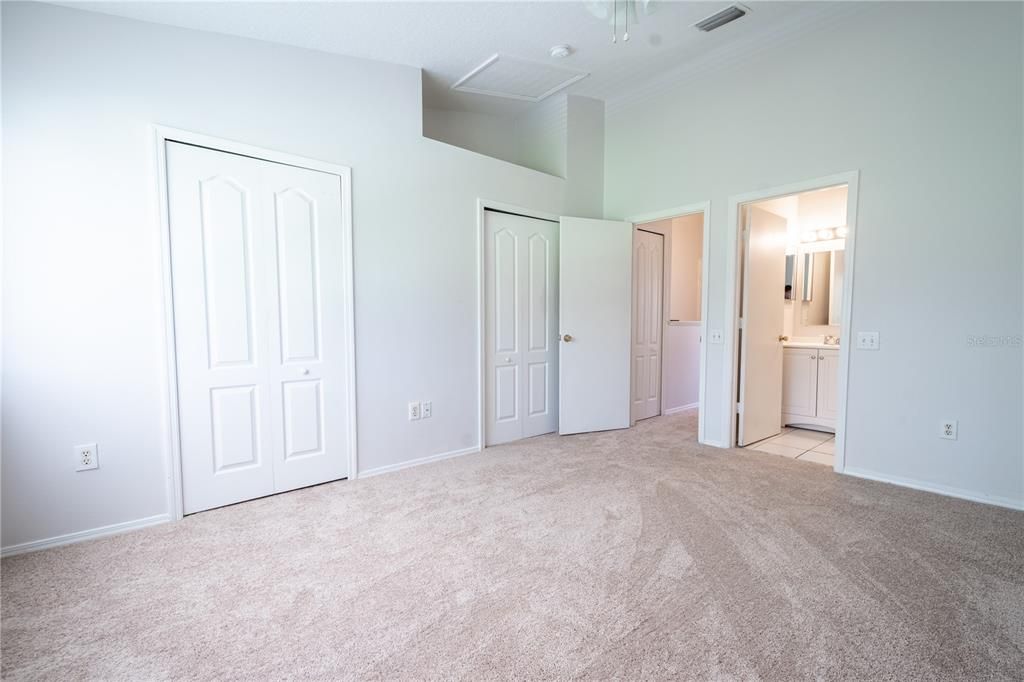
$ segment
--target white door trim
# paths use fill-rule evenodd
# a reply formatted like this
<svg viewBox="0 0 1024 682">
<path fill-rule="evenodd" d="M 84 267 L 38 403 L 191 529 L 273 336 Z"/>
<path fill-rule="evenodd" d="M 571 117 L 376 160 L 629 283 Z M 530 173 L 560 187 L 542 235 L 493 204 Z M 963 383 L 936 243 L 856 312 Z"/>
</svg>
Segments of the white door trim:
<svg viewBox="0 0 1024 682">
<path fill-rule="evenodd" d="M 347 303 L 345 317 L 348 359 L 346 371 L 349 379 L 347 383 L 350 430 L 348 434 L 349 462 L 349 480 L 358 477 L 354 310 L 351 168 L 344 166 L 160 125 L 152 125 L 157 172 L 161 231 L 161 253 L 164 316 L 166 408 L 167 443 L 166 470 L 168 499 L 171 504 L 171 520 L 183 519 L 183 496 L 177 368 L 174 331 L 174 320 L 166 157 L 166 142 L 178 142 L 337 175 L 341 179 L 343 244 L 344 248 L 343 264 L 347 270 L 345 281 Z"/>
<path fill-rule="evenodd" d="M 723 384 L 729 388 L 722 402 L 723 427 L 728 448 L 736 445 L 737 352 L 738 321 L 739 231 L 739 206 L 743 204 L 846 184 L 848 188 L 847 211 L 847 226 L 849 230 L 844 255 L 845 269 L 841 318 L 841 336 L 838 387 L 838 408 L 834 470 L 838 473 L 844 472 L 849 362 L 853 336 L 852 316 L 857 226 L 857 212 L 859 188 L 859 171 L 855 170 L 814 179 L 732 196 L 728 198 L 726 296 L 726 307 L 724 349 L 725 354 Z"/>
<path fill-rule="evenodd" d="M 633 216 L 625 219 L 636 226 L 642 223 L 652 222 L 669 218 L 680 217 L 697 213 L 703 213 L 701 308 L 700 335 L 701 343 L 700 348 L 698 406 L 698 442 L 705 443 L 705 411 L 707 348 L 707 328 L 709 277 L 710 215 L 711 201 L 704 201 L 673 208 Z M 664 364 L 663 362 L 662 381 L 662 415 L 666 414 L 664 403 Z M 670 315 L 669 307 L 663 305 L 664 324 L 668 324 Z M 718 445 L 718 443 L 707 443 L 713 445 Z"/>
<path fill-rule="evenodd" d="M 486 387 L 485 382 L 486 366 L 486 238 L 485 211 L 489 209 L 558 223 L 559 215 L 492 200 L 477 198 L 477 271 L 478 337 L 477 341 L 478 359 L 478 441 L 475 451 L 482 451 L 486 446 Z"/>
</svg>

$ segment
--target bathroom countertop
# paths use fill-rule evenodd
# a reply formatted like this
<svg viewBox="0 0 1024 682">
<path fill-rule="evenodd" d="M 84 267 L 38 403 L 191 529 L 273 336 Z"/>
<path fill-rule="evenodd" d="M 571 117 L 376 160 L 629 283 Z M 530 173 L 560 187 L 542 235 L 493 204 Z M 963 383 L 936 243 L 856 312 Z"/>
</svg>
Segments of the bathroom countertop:
<svg viewBox="0 0 1024 682">
<path fill-rule="evenodd" d="M 784 348 L 827 349 L 837 350 L 841 347 L 837 344 L 826 344 L 822 342 L 812 342 L 788 341 L 783 344 Z"/>
</svg>

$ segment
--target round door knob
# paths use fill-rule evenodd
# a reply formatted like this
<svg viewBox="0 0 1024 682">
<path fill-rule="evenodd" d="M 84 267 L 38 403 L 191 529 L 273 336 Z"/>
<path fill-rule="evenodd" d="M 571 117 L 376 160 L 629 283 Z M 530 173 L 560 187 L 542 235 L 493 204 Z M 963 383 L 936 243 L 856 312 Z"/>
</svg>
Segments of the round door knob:
<svg viewBox="0 0 1024 682">
<path fill-rule="evenodd" d="M 565 334 L 562 338 L 564 342 L 568 343 L 573 341 L 573 337 L 569 334 Z"/>
<path fill-rule="evenodd" d="M 785 335 L 779 335 L 777 339 L 781 342 L 785 342 L 789 340 L 789 337 Z"/>
<path fill-rule="evenodd" d="M 510 357 L 506 357 L 504 360 L 505 363 L 511 363 L 512 361 Z"/>
<path fill-rule="evenodd" d="M 307 369 L 303 369 L 302 372 L 303 375 L 309 375 L 310 371 L 308 368 Z"/>
</svg>

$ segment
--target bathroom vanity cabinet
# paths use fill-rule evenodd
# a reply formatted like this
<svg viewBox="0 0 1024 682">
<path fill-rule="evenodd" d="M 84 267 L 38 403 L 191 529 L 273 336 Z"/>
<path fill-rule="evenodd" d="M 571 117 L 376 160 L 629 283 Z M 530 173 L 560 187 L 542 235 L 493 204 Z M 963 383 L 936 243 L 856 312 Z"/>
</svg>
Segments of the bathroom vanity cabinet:
<svg viewBox="0 0 1024 682">
<path fill-rule="evenodd" d="M 834 431 L 838 412 L 838 399 L 839 351 L 835 346 L 827 347 L 823 345 L 795 344 L 784 347 L 783 374 L 782 425 L 806 426 L 822 430 Z"/>
</svg>

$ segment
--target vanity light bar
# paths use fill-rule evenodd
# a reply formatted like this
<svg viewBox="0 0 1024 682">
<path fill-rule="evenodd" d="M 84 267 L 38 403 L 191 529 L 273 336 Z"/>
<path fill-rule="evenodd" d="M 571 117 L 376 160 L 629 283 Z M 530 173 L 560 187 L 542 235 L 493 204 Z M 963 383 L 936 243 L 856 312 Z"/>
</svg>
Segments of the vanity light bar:
<svg viewBox="0 0 1024 682">
<path fill-rule="evenodd" d="M 816 230 L 806 230 L 801 236 L 801 242 L 808 243 L 818 241 L 827 241 L 839 238 L 844 238 L 850 233 L 846 225 L 833 228 L 823 228 Z"/>
</svg>

